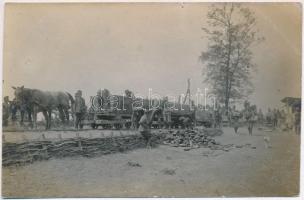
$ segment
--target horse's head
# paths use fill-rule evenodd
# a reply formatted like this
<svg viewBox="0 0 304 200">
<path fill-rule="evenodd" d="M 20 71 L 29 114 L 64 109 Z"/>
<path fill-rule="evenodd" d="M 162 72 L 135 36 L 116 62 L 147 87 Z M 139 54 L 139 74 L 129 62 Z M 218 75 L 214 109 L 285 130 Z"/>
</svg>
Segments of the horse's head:
<svg viewBox="0 0 304 200">
<path fill-rule="evenodd" d="M 25 95 L 24 86 L 18 87 L 13 87 L 15 86 L 11 87 L 14 89 L 14 93 L 17 104 L 21 104 L 24 103 L 25 99 Z"/>
</svg>

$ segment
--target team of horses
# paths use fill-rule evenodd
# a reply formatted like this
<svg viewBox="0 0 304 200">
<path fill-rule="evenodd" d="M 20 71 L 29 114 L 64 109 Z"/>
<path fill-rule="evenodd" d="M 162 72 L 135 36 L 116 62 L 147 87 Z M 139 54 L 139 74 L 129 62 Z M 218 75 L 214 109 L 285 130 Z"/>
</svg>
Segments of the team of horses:
<svg viewBox="0 0 304 200">
<path fill-rule="evenodd" d="M 44 116 L 46 123 L 45 127 L 47 131 L 51 126 L 51 116 L 53 110 L 58 110 L 60 119 L 64 124 L 69 122 L 69 110 L 73 111 L 74 98 L 70 93 L 66 92 L 57 92 L 41 91 L 43 90 L 25 88 L 24 85 L 20 87 L 11 87 L 14 89 L 14 93 L 17 105 L 22 108 L 23 112 L 21 112 L 21 122 L 23 122 L 24 114 L 26 113 L 28 114 L 28 118 L 33 127 L 36 128 L 37 126 L 37 113 L 42 112 Z"/>
</svg>

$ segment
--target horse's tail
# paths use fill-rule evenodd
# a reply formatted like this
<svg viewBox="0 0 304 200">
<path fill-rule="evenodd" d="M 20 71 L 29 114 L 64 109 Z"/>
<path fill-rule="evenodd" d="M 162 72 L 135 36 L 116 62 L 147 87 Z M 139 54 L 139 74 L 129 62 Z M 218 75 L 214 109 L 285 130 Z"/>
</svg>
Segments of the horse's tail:
<svg viewBox="0 0 304 200">
<path fill-rule="evenodd" d="M 67 96 L 68 95 L 70 102 L 71 100 L 71 104 L 72 106 L 75 102 L 75 101 L 73 97 L 70 93 L 66 92 Z"/>
</svg>

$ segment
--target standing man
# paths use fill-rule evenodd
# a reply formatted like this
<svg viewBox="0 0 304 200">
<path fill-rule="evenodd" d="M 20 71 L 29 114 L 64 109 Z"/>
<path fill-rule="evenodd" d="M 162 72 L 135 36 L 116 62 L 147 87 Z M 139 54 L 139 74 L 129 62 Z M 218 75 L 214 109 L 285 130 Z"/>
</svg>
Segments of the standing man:
<svg viewBox="0 0 304 200">
<path fill-rule="evenodd" d="M 141 134 L 144 138 L 146 145 L 147 148 L 151 148 L 151 137 L 152 137 L 150 129 L 150 125 L 149 112 L 148 110 L 145 110 L 144 115 L 140 118 L 139 125 L 139 129 L 138 129 Z M 152 119 L 152 116 L 151 117 Z"/>
<path fill-rule="evenodd" d="M 234 105 L 230 113 L 230 119 L 232 124 L 231 125 L 233 126 L 235 133 L 236 135 L 239 127 L 239 125 L 240 113 L 236 110 L 236 106 Z"/>
<path fill-rule="evenodd" d="M 170 109 L 166 108 L 164 108 L 163 111 L 163 116 L 165 124 L 166 127 L 170 129 L 171 129 L 171 121 L 172 123 L 171 118 L 171 113 Z"/>
<path fill-rule="evenodd" d="M 264 116 L 261 108 L 260 107 L 258 114 L 258 121 L 260 125 L 261 126 L 262 126 L 264 121 Z"/>
<path fill-rule="evenodd" d="M 266 117 L 266 121 L 268 125 L 272 125 L 272 122 L 273 118 L 272 113 L 270 108 L 268 108 L 268 111 Z"/>
<path fill-rule="evenodd" d="M 16 99 L 15 97 L 11 103 L 10 107 L 11 113 L 12 114 L 11 119 L 14 125 L 15 125 L 17 118 L 17 114 L 18 106 L 16 100 Z"/>
<path fill-rule="evenodd" d="M 2 117 L 3 123 L 2 121 L 3 126 L 8 126 L 8 121 L 10 114 L 10 108 L 9 97 L 7 96 L 5 96 L 4 99 L 2 111 L 3 115 L 2 113 L 3 116 Z"/>
<path fill-rule="evenodd" d="M 82 91 L 80 90 L 78 90 L 75 95 L 75 102 L 74 106 L 75 116 L 75 128 L 78 129 L 82 129 L 83 126 L 82 126 L 81 122 L 83 118 L 86 111 L 85 101 L 82 97 Z"/>
<path fill-rule="evenodd" d="M 166 128 L 172 129 L 171 128 L 172 121 L 171 118 L 171 110 L 168 105 L 169 105 L 169 102 L 168 97 L 164 97 L 162 101 L 161 108 L 162 106 L 162 111 L 163 119 L 165 127 Z"/>
<path fill-rule="evenodd" d="M 286 115 L 284 110 L 282 108 L 281 112 L 281 116 L 280 121 L 281 128 L 285 129 L 286 127 Z"/>
<path fill-rule="evenodd" d="M 221 128 L 222 114 L 221 116 L 220 108 L 216 109 L 215 108 L 213 114 L 214 124 L 214 128 Z"/>
<path fill-rule="evenodd" d="M 295 114 L 294 119 L 295 117 L 294 125 L 295 129 L 295 133 L 299 135 L 301 132 L 301 114 L 300 107 L 296 107 Z"/>
<path fill-rule="evenodd" d="M 278 118 L 278 114 L 276 109 L 273 109 L 273 127 L 276 128 L 277 126 Z"/>
<path fill-rule="evenodd" d="M 95 101 L 94 103 L 93 101 L 95 109 L 98 111 L 100 111 L 102 109 L 103 103 L 102 95 L 102 91 L 100 88 L 97 92 L 96 98 L 94 99 Z"/>
<path fill-rule="evenodd" d="M 186 116 L 183 121 L 183 126 L 187 129 L 191 129 L 192 128 L 191 124 L 192 124 L 191 120 L 189 116 Z"/>
<path fill-rule="evenodd" d="M 244 104 L 245 109 L 244 110 L 244 115 L 245 119 L 247 122 L 248 127 L 249 135 L 252 135 L 254 122 L 255 121 L 255 117 L 256 111 L 255 112 L 256 107 L 254 106 L 250 106 L 250 104 L 247 100 Z"/>
</svg>

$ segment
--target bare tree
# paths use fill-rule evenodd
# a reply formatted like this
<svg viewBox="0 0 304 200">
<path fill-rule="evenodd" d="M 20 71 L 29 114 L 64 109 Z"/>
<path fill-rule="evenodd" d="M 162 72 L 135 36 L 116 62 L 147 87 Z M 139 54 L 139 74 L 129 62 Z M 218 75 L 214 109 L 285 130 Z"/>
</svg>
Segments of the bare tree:
<svg viewBox="0 0 304 200">
<path fill-rule="evenodd" d="M 223 3 L 215 5 L 212 5 L 207 15 L 207 27 L 202 28 L 208 40 L 208 46 L 206 51 L 202 52 L 200 59 L 205 65 L 204 72 L 206 82 L 211 84 L 213 92 L 216 96 L 219 102 L 225 103 L 226 112 L 228 109 L 230 100 L 242 99 L 253 92 L 253 86 L 251 82 L 251 73 L 256 66 L 252 63 L 252 57 L 253 55 L 251 49 L 252 45 L 265 39 L 258 36 L 258 32 L 256 26 L 256 19 L 253 12 L 248 8 L 243 7 L 240 3 Z"/>
</svg>

